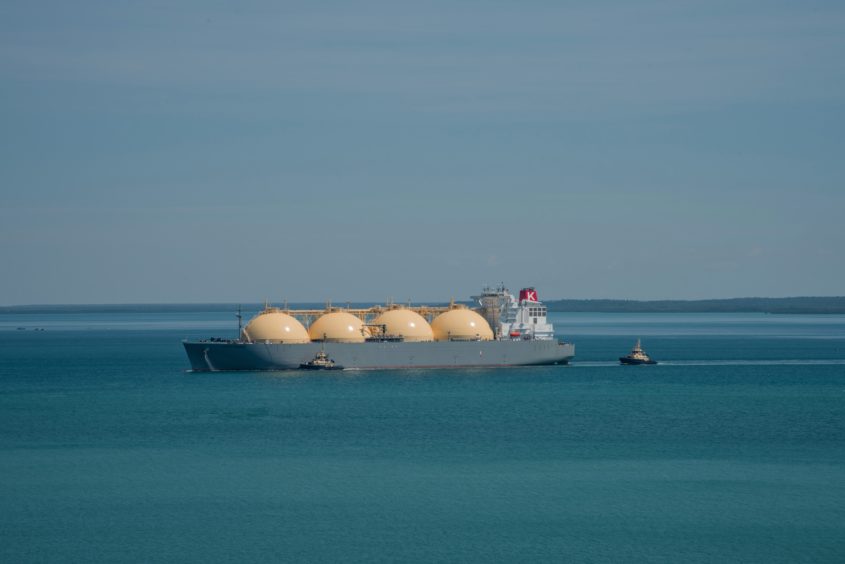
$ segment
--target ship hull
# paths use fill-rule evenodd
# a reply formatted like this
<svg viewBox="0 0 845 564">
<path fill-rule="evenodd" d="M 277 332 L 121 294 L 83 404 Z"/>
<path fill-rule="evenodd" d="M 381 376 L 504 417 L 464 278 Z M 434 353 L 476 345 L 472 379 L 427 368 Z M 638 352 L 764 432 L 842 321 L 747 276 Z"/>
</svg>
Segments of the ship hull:
<svg viewBox="0 0 845 564">
<path fill-rule="evenodd" d="M 300 365 L 313 359 L 316 353 L 323 350 L 338 364 L 348 369 L 394 369 L 427 368 L 483 367 L 566 364 L 574 355 L 574 345 L 553 340 L 535 340 L 531 341 L 482 341 L 327 343 L 286 344 L 207 341 L 182 341 L 193 371 L 267 371 L 299 369 Z"/>
<path fill-rule="evenodd" d="M 621 365 L 653 365 L 657 364 L 657 361 L 651 360 L 634 359 L 626 357 L 620 357 L 619 360 Z"/>
</svg>

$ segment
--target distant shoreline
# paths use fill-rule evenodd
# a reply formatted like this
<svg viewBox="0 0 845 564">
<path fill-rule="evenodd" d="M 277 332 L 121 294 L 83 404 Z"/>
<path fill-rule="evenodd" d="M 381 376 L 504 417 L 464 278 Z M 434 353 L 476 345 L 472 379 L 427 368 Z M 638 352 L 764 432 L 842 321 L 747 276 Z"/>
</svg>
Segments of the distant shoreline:
<svg viewBox="0 0 845 564">
<path fill-rule="evenodd" d="M 784 298 L 744 298 L 697 300 L 656 300 L 652 301 L 601 299 L 573 299 L 549 300 L 545 302 L 549 310 L 554 312 L 613 313 L 758 313 L 781 314 L 845 314 L 845 297 L 788 297 Z M 174 313 L 235 312 L 239 307 L 246 313 L 262 310 L 264 304 L 256 303 L 243 304 L 231 303 L 184 303 L 180 304 L 61 304 L 0 306 L 0 314 L 46 314 L 119 313 Z M 289 303 L 290 308 L 322 309 L 327 305 L 323 302 Z M 338 307 L 372 307 L 374 302 L 333 303 Z M 426 305 L 446 305 L 443 303 L 430 303 Z"/>
<path fill-rule="evenodd" d="M 546 302 L 550 311 L 565 312 L 616 313 L 757 313 L 780 314 L 845 314 L 845 297 L 806 297 L 760 298 L 744 298 L 695 300 L 660 300 L 648 301 L 601 299 L 577 300 L 557 300 Z"/>
</svg>

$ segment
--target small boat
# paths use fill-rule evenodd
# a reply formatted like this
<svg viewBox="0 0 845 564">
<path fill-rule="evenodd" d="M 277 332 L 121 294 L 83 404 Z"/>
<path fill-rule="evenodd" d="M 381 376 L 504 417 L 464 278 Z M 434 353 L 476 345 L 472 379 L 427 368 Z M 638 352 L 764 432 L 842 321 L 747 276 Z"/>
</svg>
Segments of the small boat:
<svg viewBox="0 0 845 564">
<path fill-rule="evenodd" d="M 322 350 L 316 354 L 314 359 L 305 363 L 301 363 L 299 366 L 300 369 L 309 370 L 343 370 L 343 366 L 335 364 L 334 360 L 330 359 L 326 353 Z"/>
<path fill-rule="evenodd" d="M 652 360 L 643 350 L 639 338 L 634 347 L 629 355 L 619 358 L 620 363 L 624 365 L 650 365 L 657 364 L 657 361 Z"/>
</svg>

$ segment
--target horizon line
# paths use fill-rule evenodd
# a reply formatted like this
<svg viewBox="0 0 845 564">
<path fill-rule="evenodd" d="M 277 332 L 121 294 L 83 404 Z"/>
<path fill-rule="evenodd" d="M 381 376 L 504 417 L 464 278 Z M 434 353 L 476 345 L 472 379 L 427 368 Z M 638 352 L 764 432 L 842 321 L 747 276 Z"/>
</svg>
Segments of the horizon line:
<svg viewBox="0 0 845 564">
<path fill-rule="evenodd" d="M 0 305 L 0 310 L 24 308 L 98 307 L 142 307 L 165 306 L 204 306 L 255 305 L 272 305 L 280 303 L 276 301 L 221 301 L 217 302 L 99 302 L 35 303 Z M 623 298 L 555 298 L 542 300 L 541 303 L 576 301 L 582 302 L 599 301 L 651 303 L 656 302 L 698 302 L 744 300 L 779 300 L 802 299 L 845 299 L 845 296 L 832 295 L 828 296 L 794 295 L 792 296 L 746 296 L 723 298 L 669 298 L 647 299 Z M 315 301 L 305 300 L 287 301 L 283 299 L 281 303 L 294 304 L 329 304 L 333 307 L 344 307 L 338 304 L 389 304 L 401 305 L 409 303 L 419 305 L 449 303 L 449 300 L 429 301 L 402 301 L 384 302 L 384 300 L 343 300 L 336 302 L 332 300 L 325 300 Z M 469 302 L 473 300 L 455 300 L 456 303 Z"/>
</svg>

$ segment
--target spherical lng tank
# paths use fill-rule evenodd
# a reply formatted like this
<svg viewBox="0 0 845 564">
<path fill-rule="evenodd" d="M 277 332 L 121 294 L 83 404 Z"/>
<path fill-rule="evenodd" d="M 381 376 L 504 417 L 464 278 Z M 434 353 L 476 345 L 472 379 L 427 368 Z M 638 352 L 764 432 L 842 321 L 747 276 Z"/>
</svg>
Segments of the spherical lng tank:
<svg viewBox="0 0 845 564">
<path fill-rule="evenodd" d="M 311 340 L 316 341 L 354 343 L 359 343 L 364 342 L 368 333 L 364 327 L 363 323 L 358 317 L 346 312 L 339 311 L 324 314 L 312 323 L 308 330 L 309 335 Z"/>
<path fill-rule="evenodd" d="M 289 344 L 306 343 L 310 341 L 308 333 L 304 326 L 295 318 L 280 311 L 266 311 L 259 314 L 250 321 L 243 330 L 244 339 L 251 342 L 269 342 Z"/>
<path fill-rule="evenodd" d="M 492 340 L 494 337 L 493 332 L 488 323 L 481 315 L 474 311 L 466 308 L 456 307 L 437 316 L 432 322 L 431 326 L 435 340 L 440 341 Z"/>
<path fill-rule="evenodd" d="M 433 333 L 431 327 L 421 315 L 409 309 L 398 308 L 383 312 L 372 321 L 372 325 L 383 325 L 385 330 L 385 334 L 389 336 L 399 336 L 404 337 L 404 340 L 409 342 L 422 341 L 433 341 Z"/>
</svg>

